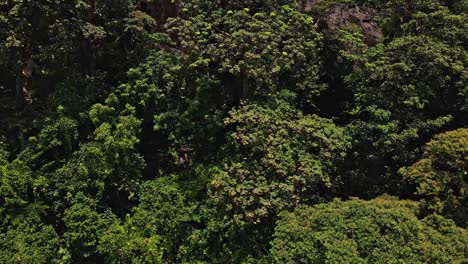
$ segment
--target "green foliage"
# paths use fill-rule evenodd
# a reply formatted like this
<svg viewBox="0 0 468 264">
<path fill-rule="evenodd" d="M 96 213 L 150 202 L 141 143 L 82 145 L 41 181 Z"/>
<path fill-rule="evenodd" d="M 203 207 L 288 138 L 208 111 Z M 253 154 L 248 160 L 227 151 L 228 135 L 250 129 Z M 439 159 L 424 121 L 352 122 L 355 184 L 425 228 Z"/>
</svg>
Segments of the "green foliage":
<svg viewBox="0 0 468 264">
<path fill-rule="evenodd" d="M 416 190 L 415 194 L 423 198 L 425 204 L 430 211 L 450 216 L 460 223 L 460 225 L 466 225 L 466 218 L 468 210 L 467 205 L 467 182 L 468 160 L 467 156 L 468 150 L 468 129 L 460 129 L 436 135 L 432 140 L 425 145 L 423 154 L 420 160 L 409 167 L 400 168 L 400 172 L 406 180 L 410 181 L 416 185 Z"/>
<path fill-rule="evenodd" d="M 380 45 L 369 50 L 359 63 L 360 67 L 347 77 L 348 84 L 354 91 L 354 101 L 351 114 L 355 116 L 349 127 L 355 141 L 353 150 L 355 154 L 351 163 L 353 168 L 349 172 L 349 182 L 359 182 L 357 186 L 362 185 L 361 177 L 379 194 L 386 192 L 398 193 L 400 179 L 396 174 L 398 168 L 416 160 L 419 153 L 420 139 L 431 135 L 437 130 L 451 121 L 456 124 L 463 123 L 463 117 L 466 113 L 466 60 L 466 52 L 458 47 L 452 47 L 425 36 L 413 36 L 395 39 L 387 45 Z"/>
<path fill-rule="evenodd" d="M 160 236 L 165 249 L 166 259 L 170 258 L 173 250 L 177 250 L 177 245 L 181 243 L 182 239 L 181 235 L 184 235 L 184 223 L 187 224 L 192 218 L 191 214 L 193 210 L 190 205 L 186 203 L 184 195 L 180 189 L 177 182 L 177 178 L 173 177 L 161 178 L 151 182 L 148 182 L 141 187 L 140 194 L 140 204 L 135 210 L 131 220 L 135 223 L 141 223 L 140 230 L 149 230 L 144 233 L 156 232 Z"/>
<path fill-rule="evenodd" d="M 2 207 L 2 210 L 12 207 L 20 207 L 27 204 L 31 200 L 30 194 L 33 187 L 33 182 L 30 169 L 25 163 L 17 160 L 12 162 L 7 161 L 7 152 L 0 148 L 1 153 L 0 154 L 0 199 Z"/>
<path fill-rule="evenodd" d="M 0 262 L 5 263 L 59 263 L 63 260 L 67 260 L 67 251 L 60 247 L 60 238 L 52 226 L 45 223 L 41 220 L 40 215 L 44 213 L 44 207 L 36 204 L 30 204 L 22 210 L 22 214 L 14 218 L 8 226 L 2 225 L 0 237 Z"/>
<path fill-rule="evenodd" d="M 275 10 L 281 7 L 286 6 L 293 8 L 298 8 L 298 1 L 294 0 L 220 0 L 210 1 L 196 0 L 194 1 L 180 0 L 185 8 L 186 12 L 195 11 L 201 12 L 199 11 L 209 12 L 221 8 L 224 10 L 232 11 L 241 9 L 248 12 L 252 11 L 252 12 L 260 10 Z"/>
<path fill-rule="evenodd" d="M 72 205 L 64 211 L 63 219 L 65 226 L 65 231 L 63 237 L 71 254 L 73 261 L 78 262 L 83 262 L 96 253 L 96 247 L 100 238 L 106 229 L 116 220 L 114 215 L 109 212 L 100 215 L 96 210 L 96 205 L 94 201 L 84 196 L 83 193 L 78 193 L 72 201 Z"/>
<path fill-rule="evenodd" d="M 51 194 L 56 200 L 60 197 L 68 197 L 81 191 L 102 197 L 105 192 L 120 190 L 124 190 L 130 192 L 135 192 L 142 177 L 141 172 L 144 167 L 144 160 L 138 153 L 136 149 L 136 145 L 139 141 L 138 136 L 141 122 L 131 114 L 124 114 L 117 119 L 115 124 L 104 122 L 94 131 L 94 140 L 84 145 L 77 151 L 74 154 L 66 164 L 52 173 L 51 178 L 54 184 L 54 188 Z M 133 112 L 132 108 L 129 106 L 128 111 Z"/>
<path fill-rule="evenodd" d="M 0 227 L 4 227 L 8 225 L 18 217 L 20 217 L 27 209 L 29 207 L 35 208 L 34 200 L 43 189 L 48 185 L 44 178 L 34 178 L 31 170 L 25 162 L 17 159 L 10 162 L 8 160 L 8 153 L 4 148 L 3 144 L 0 140 Z"/>
<path fill-rule="evenodd" d="M 52 119 L 47 119 L 44 121 L 46 125 L 39 134 L 37 138 L 30 138 L 31 143 L 34 145 L 33 147 L 36 152 L 48 156 L 52 156 L 55 160 L 59 160 L 62 155 L 70 154 L 76 147 L 78 142 L 78 129 L 76 121 L 61 114 L 59 116 Z"/>
<path fill-rule="evenodd" d="M 159 36 L 155 32 L 157 28 L 157 24 L 156 20 L 147 14 L 143 12 L 137 10 L 131 12 L 125 22 L 126 26 L 124 30 L 123 38 L 126 39 L 125 44 L 126 48 L 128 51 L 128 59 L 132 62 L 136 64 L 140 63 L 141 58 L 145 58 L 149 55 L 151 50 L 156 48 L 157 41 L 153 41 Z"/>
<path fill-rule="evenodd" d="M 132 223 L 130 222 L 129 224 L 122 226 L 118 224 L 113 225 L 104 233 L 100 239 L 101 240 L 101 244 L 97 250 L 106 257 L 106 263 L 162 263 L 162 259 L 163 249 L 159 237 L 156 235 L 150 235 L 144 236 L 139 230 L 135 231 L 132 230 Z"/>
<path fill-rule="evenodd" d="M 336 200 L 330 203 L 317 205 L 313 207 L 299 207 L 293 212 L 283 213 L 276 228 L 271 253 L 274 260 L 279 263 L 421 263 L 460 263 L 464 261 L 466 256 L 466 245 L 468 241 L 468 234 L 466 230 L 456 227 L 453 222 L 436 215 L 432 215 L 422 219 L 418 219 L 416 213 L 417 204 L 409 201 L 402 201 L 389 197 L 382 197 L 370 201 L 356 200 L 344 201 Z"/>
<path fill-rule="evenodd" d="M 327 188 L 331 187 L 333 179 L 333 166 L 343 159 L 348 145 L 348 140 L 342 128 L 337 127 L 329 120 L 313 116 L 305 116 L 291 108 L 288 104 L 279 100 L 273 108 L 256 105 L 247 105 L 231 112 L 224 124 L 236 126 L 236 131 L 229 134 L 225 152 L 226 158 L 223 168 L 213 179 L 210 185 L 212 198 L 230 214 L 236 224 L 258 224 L 264 219 L 273 217 L 282 210 L 293 208 L 300 203 L 313 201 Z"/>
<path fill-rule="evenodd" d="M 320 63 L 318 56 L 320 49 L 321 36 L 317 32 L 313 19 L 287 6 L 284 6 L 272 13 L 260 12 L 253 14 L 248 10 L 231 11 L 226 13 L 222 10 L 185 19 L 176 19 L 169 24 L 171 33 L 177 36 L 181 50 L 188 51 L 194 60 L 190 66 L 195 70 L 200 67 L 210 66 L 215 67 L 216 72 L 229 80 L 236 79 L 239 81 L 233 85 L 238 91 L 229 91 L 235 99 L 248 99 L 252 97 L 265 97 L 278 90 L 287 88 L 302 94 L 306 103 L 311 103 L 311 99 L 320 94 L 322 87 L 316 84 Z M 232 85 L 223 84 L 227 89 L 231 89 Z"/>
<path fill-rule="evenodd" d="M 466 46 L 468 39 L 468 18 L 466 15 L 454 14 L 450 12 L 447 8 L 441 8 L 441 9 L 431 13 L 422 13 L 424 12 L 415 13 L 411 21 L 404 25 L 403 28 L 406 35 L 411 35 L 415 32 L 419 34 L 431 36 L 437 39 L 445 42 L 453 46 Z M 432 34 L 432 32 L 437 32 L 437 34 Z"/>
<path fill-rule="evenodd" d="M 349 77 L 350 85 L 355 88 L 356 107 L 355 111 L 359 113 L 366 113 L 371 106 L 390 111 L 393 118 L 401 120 L 403 125 L 420 120 L 424 120 L 448 114 L 455 114 L 466 108 L 465 102 L 466 92 L 464 84 L 468 75 L 465 68 L 467 55 L 464 50 L 435 41 L 428 37 L 422 36 L 420 37 L 407 37 L 395 39 L 386 46 L 379 46 L 369 51 L 364 66 Z"/>
<path fill-rule="evenodd" d="M 244 232 L 259 232 L 252 238 L 255 242 L 267 239 L 277 215 L 281 210 L 289 210 L 302 203 L 312 203 L 320 200 L 322 195 L 329 193 L 336 176 L 334 168 L 344 157 L 348 144 L 348 139 L 342 128 L 337 127 L 329 120 L 313 116 L 305 115 L 290 107 L 286 102 L 279 100 L 271 106 L 249 105 L 243 106 L 239 109 L 231 111 L 230 116 L 224 123 L 228 126 L 235 126 L 235 131 L 228 134 L 228 142 L 224 148 L 225 160 L 219 170 L 215 171 L 209 186 L 210 199 L 216 204 L 221 211 L 227 224 L 235 233 Z M 244 243 L 244 250 L 251 250 L 256 248 L 247 239 Z"/>
<path fill-rule="evenodd" d="M 178 185 L 176 177 L 166 177 L 147 182 L 142 185 L 139 192 L 139 206 L 135 207 L 131 216 L 127 215 L 125 223 L 117 223 L 110 227 L 104 234 L 101 239 L 100 252 L 104 253 L 112 260 L 131 260 L 137 263 L 161 263 L 163 256 L 165 260 L 176 261 L 178 248 L 183 241 L 183 237 L 189 229 L 188 228 L 189 223 L 193 218 L 193 214 L 194 207 L 187 203 L 183 193 Z"/>
<path fill-rule="evenodd" d="M 0 263 L 324 263 L 454 263 L 466 261 L 467 230 L 454 227 L 453 220 L 461 227 L 466 227 L 467 77 L 467 30 L 466 1 L 415 0 L 333 0 L 329 1 L 267 0 L 99 0 L 0 0 Z M 420 202 L 421 211 L 416 212 L 417 203 L 386 197 L 373 200 L 331 201 L 335 198 L 372 199 L 386 193 Z"/>
</svg>

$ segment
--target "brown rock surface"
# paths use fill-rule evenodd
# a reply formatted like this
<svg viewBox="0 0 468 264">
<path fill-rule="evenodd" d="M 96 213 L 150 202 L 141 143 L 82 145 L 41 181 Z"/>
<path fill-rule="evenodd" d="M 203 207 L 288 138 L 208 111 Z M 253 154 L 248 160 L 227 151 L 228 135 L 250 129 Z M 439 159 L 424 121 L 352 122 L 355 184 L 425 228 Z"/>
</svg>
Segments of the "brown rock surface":
<svg viewBox="0 0 468 264">
<path fill-rule="evenodd" d="M 336 6 L 329 10 L 322 16 L 318 20 L 319 27 L 324 31 L 329 31 L 333 32 L 339 29 L 345 28 L 350 26 L 351 24 L 355 24 L 361 27 L 363 35 L 364 34 L 366 43 L 370 44 L 374 44 L 379 42 L 382 38 L 382 31 L 375 20 L 375 18 L 377 15 L 377 11 L 371 8 L 353 7 L 348 7 L 339 5 L 341 6 Z"/>
</svg>

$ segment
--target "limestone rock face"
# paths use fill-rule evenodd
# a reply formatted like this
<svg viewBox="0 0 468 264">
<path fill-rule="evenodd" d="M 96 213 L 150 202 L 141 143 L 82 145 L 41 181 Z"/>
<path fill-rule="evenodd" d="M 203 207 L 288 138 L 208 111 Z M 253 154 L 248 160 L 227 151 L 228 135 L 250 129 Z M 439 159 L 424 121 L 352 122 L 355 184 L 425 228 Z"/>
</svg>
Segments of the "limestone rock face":
<svg viewBox="0 0 468 264">
<path fill-rule="evenodd" d="M 377 15 L 377 11 L 371 8 L 355 7 L 348 7 L 339 5 L 341 6 L 336 6 L 326 12 L 323 16 L 319 18 L 318 23 L 320 27 L 323 31 L 335 31 L 339 29 L 347 27 L 351 24 L 355 24 L 360 26 L 365 37 L 366 43 L 370 44 L 374 44 L 379 42 L 382 38 L 382 31 L 375 20 L 375 18 Z M 318 0 L 311 0 L 307 2 L 313 2 Z"/>
</svg>

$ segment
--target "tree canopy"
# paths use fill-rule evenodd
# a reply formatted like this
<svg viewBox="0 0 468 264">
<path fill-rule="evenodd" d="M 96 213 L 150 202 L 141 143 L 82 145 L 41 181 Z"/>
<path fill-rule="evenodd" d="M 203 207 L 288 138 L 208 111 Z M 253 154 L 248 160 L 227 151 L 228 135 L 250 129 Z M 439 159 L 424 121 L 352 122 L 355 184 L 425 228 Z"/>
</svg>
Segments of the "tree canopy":
<svg viewBox="0 0 468 264">
<path fill-rule="evenodd" d="M 466 263 L 467 228 L 468 76 L 468 8 L 466 1 L 346 0 L 321 1 L 307 0 L 36 0 L 0 0 L 0 263 L 444 263 Z"/>
<path fill-rule="evenodd" d="M 326 204 L 322 204 L 311 207 L 300 207 L 292 212 L 284 213 L 277 225 L 272 243 L 272 257 L 279 263 L 337 263 L 341 262 L 352 263 L 459 263 L 464 261 L 466 256 L 466 242 L 468 234 L 466 230 L 455 226 L 454 222 L 437 215 L 431 215 L 419 220 L 417 216 L 417 204 L 409 201 L 400 201 L 391 197 L 381 197 L 368 201 L 354 199 L 347 201 L 335 200 Z"/>
</svg>

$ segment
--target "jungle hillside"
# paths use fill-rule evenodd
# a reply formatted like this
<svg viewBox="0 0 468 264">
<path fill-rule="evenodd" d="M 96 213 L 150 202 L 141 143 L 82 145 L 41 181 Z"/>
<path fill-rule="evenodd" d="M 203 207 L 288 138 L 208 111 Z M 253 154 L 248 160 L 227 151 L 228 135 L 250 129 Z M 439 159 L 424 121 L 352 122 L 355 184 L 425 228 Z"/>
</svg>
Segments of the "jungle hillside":
<svg viewBox="0 0 468 264">
<path fill-rule="evenodd" d="M 0 0 L 0 264 L 98 263 L 121 264 L 140 263 L 244 263 L 248 264 L 299 263 L 386 263 L 468 263 L 468 1 L 462 0 L 11 0 Z"/>
</svg>

